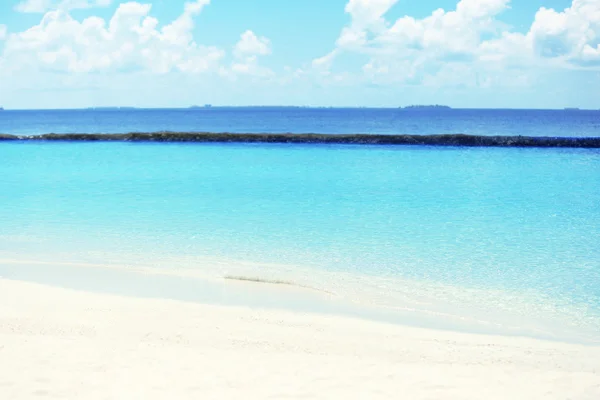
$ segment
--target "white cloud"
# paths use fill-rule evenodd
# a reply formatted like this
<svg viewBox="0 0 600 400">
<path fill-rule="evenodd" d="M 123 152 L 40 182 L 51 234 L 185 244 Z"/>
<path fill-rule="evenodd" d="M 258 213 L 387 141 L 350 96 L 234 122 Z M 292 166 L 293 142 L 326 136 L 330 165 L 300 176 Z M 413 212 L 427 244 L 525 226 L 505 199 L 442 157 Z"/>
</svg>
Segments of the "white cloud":
<svg viewBox="0 0 600 400">
<path fill-rule="evenodd" d="M 176 45 L 184 45 L 192 41 L 192 31 L 194 27 L 194 23 L 193 18 L 201 12 L 204 7 L 210 3 L 210 0 L 197 0 L 192 2 L 186 2 L 184 8 L 184 12 L 173 22 L 162 29 L 163 39 L 169 43 Z"/>
<path fill-rule="evenodd" d="M 345 8 L 346 13 L 350 14 L 352 19 L 352 25 L 360 29 L 376 26 L 384 23 L 383 18 L 384 14 L 388 12 L 391 7 L 399 1 L 397 0 L 349 0 Z"/>
<path fill-rule="evenodd" d="M 327 71 L 330 69 L 333 62 L 339 51 L 338 49 L 334 49 L 334 50 L 324 56 L 321 57 L 313 60 L 312 63 L 312 67 L 315 69 L 323 71 Z"/>
<path fill-rule="evenodd" d="M 247 30 L 241 35 L 240 39 L 234 48 L 234 55 L 238 58 L 242 58 L 258 56 L 267 55 L 271 53 L 270 40 L 264 37 L 257 37 L 255 33 L 251 30 Z"/>
<path fill-rule="evenodd" d="M 577 65 L 600 65 L 600 0 L 573 0 L 572 6 L 561 12 L 550 9 L 542 8 L 537 12 L 535 19 L 527 36 L 532 43 L 534 51 L 543 58 L 558 58 Z"/>
<path fill-rule="evenodd" d="M 177 72 L 189 75 L 211 73 L 234 81 L 241 76 L 261 79 L 273 77 L 275 72 L 259 64 L 260 58 L 271 53 L 270 40 L 249 30 L 243 32 L 232 50 L 232 62 L 225 64 L 226 52 L 222 49 L 197 43 L 194 37 L 195 18 L 209 4 L 211 0 L 194 0 L 185 3 L 182 13 L 173 21 L 164 25 L 151 15 L 152 5 L 133 1 L 120 4 L 110 19 L 105 19 L 94 16 L 79 20 L 74 19 L 68 11 L 59 8 L 47 12 L 39 24 L 23 32 L 11 34 L 7 39 L 3 56 L 2 73 L 7 74 L 29 71 L 29 75 L 36 71 L 64 72 L 72 74 L 132 72 L 162 74 Z M 77 4 L 72 0 L 72 6 Z"/>
<path fill-rule="evenodd" d="M 491 64 L 510 66 L 517 66 L 534 65 L 536 62 L 532 48 L 531 41 L 521 33 L 503 32 L 500 37 L 482 42 L 479 46 L 478 53 L 478 59 L 483 62 Z"/>
<path fill-rule="evenodd" d="M 477 19 L 490 17 L 498 14 L 506 9 L 510 0 L 461 0 L 457 5 L 456 12 L 467 19 Z"/>
<path fill-rule="evenodd" d="M 385 47 L 392 50 L 399 50 L 404 49 L 410 51 L 429 52 L 434 58 L 442 58 L 446 56 L 467 55 L 475 53 L 483 35 L 494 31 L 496 27 L 494 17 L 506 9 L 508 4 L 509 0 L 461 0 L 454 11 L 435 10 L 430 16 L 419 20 L 407 16 L 400 18 L 389 28 L 373 39 L 373 44 Z"/>
<path fill-rule="evenodd" d="M 52 4 L 52 0 L 26 0 L 19 3 L 15 6 L 15 10 L 19 12 L 28 13 L 42 13 L 46 11 L 50 8 Z"/>
<path fill-rule="evenodd" d="M 572 5 L 561 12 L 543 7 L 538 10 L 528 33 L 518 33 L 506 32 L 499 38 L 483 42 L 480 47 L 480 59 L 498 62 L 500 61 L 528 66 L 551 66 L 562 68 L 600 67 L 600 0 L 573 0 Z"/>
<path fill-rule="evenodd" d="M 398 82 L 420 84 L 442 83 L 442 78 L 458 84 L 459 80 L 450 78 L 454 75 L 464 77 L 464 84 L 485 86 L 491 83 L 506 84 L 501 75 L 514 77 L 514 82 L 525 84 L 530 82 L 523 70 L 541 66 L 588 66 L 600 66 L 600 0 L 573 0 L 571 7 L 560 12 L 542 7 L 536 14 L 529 31 L 525 33 L 514 32 L 507 26 L 499 21 L 498 16 L 510 6 L 510 0 L 459 0 L 454 10 L 437 9 L 428 16 L 420 19 L 405 15 L 393 21 L 385 19 L 386 13 L 396 4 L 398 0 L 348 0 L 345 10 L 351 17 L 350 23 L 343 27 L 332 51 L 326 55 L 312 61 L 313 70 L 328 71 L 344 53 L 364 57 L 365 61 L 361 72 L 366 80 L 378 84 Z M 520 71 L 508 71 L 512 68 L 520 68 Z"/>
<path fill-rule="evenodd" d="M 349 0 L 344 10 L 351 15 L 351 23 L 343 29 L 336 43 L 338 48 L 354 51 L 372 52 L 382 47 L 399 52 L 402 48 L 413 49 L 421 49 L 435 47 L 439 49 L 458 50 L 472 49 L 478 42 L 482 34 L 494 29 L 493 17 L 505 10 L 510 0 L 463 0 L 459 1 L 454 11 L 436 10 L 429 16 L 423 19 L 416 19 L 407 15 L 391 23 L 384 18 L 385 14 L 396 4 L 398 0 Z"/>
<path fill-rule="evenodd" d="M 404 16 L 392 19 L 390 10 L 405 3 L 398 0 L 346 0 L 345 11 L 350 18 L 327 53 L 308 62 L 287 68 L 277 74 L 264 63 L 273 50 L 269 39 L 250 30 L 242 31 L 237 42 L 224 49 L 207 45 L 194 34 L 196 19 L 211 0 L 188 0 L 183 6 L 181 14 L 172 21 L 160 21 L 152 15 L 152 5 L 136 1 L 121 3 L 110 17 L 73 18 L 69 10 L 110 5 L 112 0 L 26 0 L 15 6 L 22 12 L 44 12 L 40 23 L 22 32 L 9 31 L 0 24 L 0 92 L 9 93 L 5 88 L 29 85 L 36 88 L 48 80 L 57 88 L 67 79 L 73 87 L 89 84 L 88 72 L 104 77 L 105 81 L 134 79 L 142 83 L 153 73 L 153 82 L 173 82 L 180 78 L 186 82 L 210 82 L 214 80 L 198 78 L 199 73 L 226 78 L 214 82 L 215 87 L 224 82 L 236 87 L 255 82 L 297 85 L 302 90 L 330 85 L 341 87 L 384 87 L 394 85 L 416 85 L 427 87 L 481 88 L 532 85 L 543 72 L 561 68 L 600 69 L 600 0 L 572 0 L 571 6 L 563 10 L 540 8 L 531 18 L 531 25 L 520 33 L 502 23 L 502 12 L 510 8 L 510 0 L 456 0 L 456 6 L 448 10 L 438 9 L 423 18 Z M 45 70 L 62 73 L 45 74 Z"/>
<path fill-rule="evenodd" d="M 425 18 L 417 19 L 410 16 L 404 16 L 394 21 L 386 21 L 385 14 L 398 2 L 394 0 L 349 0 L 346 6 L 346 11 L 352 17 L 349 25 L 343 28 L 333 51 L 323 57 L 313 60 L 312 65 L 314 69 L 329 69 L 336 59 L 344 53 L 363 55 L 367 60 L 362 69 L 363 76 L 372 83 L 423 83 L 425 79 L 443 68 L 445 63 L 472 62 L 477 58 L 482 38 L 496 32 L 500 24 L 494 18 L 508 7 L 509 0 L 460 0 L 453 11 L 438 9 Z"/>
<path fill-rule="evenodd" d="M 252 30 L 248 30 L 241 34 L 239 41 L 235 45 L 233 49 L 233 54 L 236 60 L 231 65 L 230 70 L 222 69 L 221 74 L 231 79 L 236 79 L 237 75 L 248 75 L 258 77 L 270 77 L 274 75 L 273 71 L 268 68 L 259 65 L 259 57 L 271 54 L 271 49 L 270 40 L 265 37 L 259 37 Z"/>
<path fill-rule="evenodd" d="M 52 0 L 24 0 L 15 6 L 15 11 L 26 13 L 43 13 L 49 10 L 56 9 L 66 10 L 91 8 L 96 7 L 105 7 L 111 4 L 112 0 L 64 0 L 60 1 Z"/>
<path fill-rule="evenodd" d="M 192 73 L 199 73 L 218 69 L 219 62 L 225 55 L 224 51 L 214 47 L 198 45 L 191 36 L 194 25 L 193 19 L 210 0 L 199 0 L 186 3 L 183 13 L 173 22 L 158 30 L 159 20 L 149 15 L 152 5 L 133 2 L 121 4 L 109 21 L 96 17 L 89 17 L 80 22 L 72 18 L 69 13 L 61 9 L 48 12 L 39 24 L 23 32 L 10 35 L 6 42 L 4 55 L 14 69 L 38 65 L 43 69 L 78 73 L 143 70 L 158 73 L 167 73 L 173 71 Z"/>
<path fill-rule="evenodd" d="M 369 31 L 377 33 L 385 29 L 387 23 L 383 17 L 398 0 L 349 0 L 344 10 L 351 16 L 351 22 L 348 26 L 344 27 L 336 43 L 337 47 L 349 49 L 357 49 L 366 44 Z"/>
</svg>

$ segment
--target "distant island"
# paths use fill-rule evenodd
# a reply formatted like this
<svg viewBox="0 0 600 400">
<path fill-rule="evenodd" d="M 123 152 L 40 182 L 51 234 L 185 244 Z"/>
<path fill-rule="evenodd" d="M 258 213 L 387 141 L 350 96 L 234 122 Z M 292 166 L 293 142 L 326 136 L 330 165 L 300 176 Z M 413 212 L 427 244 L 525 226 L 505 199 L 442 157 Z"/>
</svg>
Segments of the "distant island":
<svg viewBox="0 0 600 400">
<path fill-rule="evenodd" d="M 410 105 L 405 107 L 400 107 L 400 109 L 409 110 L 447 110 L 452 108 L 446 105 Z"/>
<path fill-rule="evenodd" d="M 252 105 L 232 106 L 228 105 L 214 106 L 211 104 L 206 104 L 203 106 L 193 105 L 187 108 L 190 109 L 200 109 L 213 108 L 213 107 L 221 109 L 308 109 L 313 108 L 317 109 L 326 108 L 332 109 L 337 107 L 321 107 L 299 106 L 293 106 L 287 105 L 283 106 L 271 105 Z"/>
<path fill-rule="evenodd" d="M 102 111 L 113 111 L 130 110 L 134 110 L 137 108 L 135 107 L 122 107 L 118 106 L 116 107 L 113 106 L 109 107 L 88 107 L 87 110 Z"/>
</svg>

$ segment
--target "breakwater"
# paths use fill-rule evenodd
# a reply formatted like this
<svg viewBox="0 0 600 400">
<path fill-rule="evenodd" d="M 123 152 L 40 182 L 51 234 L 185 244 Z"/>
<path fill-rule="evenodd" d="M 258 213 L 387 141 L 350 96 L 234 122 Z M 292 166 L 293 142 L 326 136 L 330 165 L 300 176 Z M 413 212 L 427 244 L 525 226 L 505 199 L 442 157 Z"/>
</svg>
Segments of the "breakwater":
<svg viewBox="0 0 600 400">
<path fill-rule="evenodd" d="M 154 132 L 152 133 L 95 134 L 76 133 L 62 134 L 53 133 L 38 135 L 23 136 L 4 134 L 0 134 L 0 140 L 29 141 L 102 141 L 153 142 L 187 142 L 210 143 L 287 143 L 310 144 L 344 144 L 367 145 L 415 145 L 438 146 L 493 147 L 536 147 L 545 148 L 550 147 L 573 148 L 600 148 L 600 137 L 542 137 L 520 136 L 489 136 L 458 134 L 428 135 L 384 135 L 362 134 L 301 134 L 271 133 L 257 134 L 190 132 Z"/>
</svg>

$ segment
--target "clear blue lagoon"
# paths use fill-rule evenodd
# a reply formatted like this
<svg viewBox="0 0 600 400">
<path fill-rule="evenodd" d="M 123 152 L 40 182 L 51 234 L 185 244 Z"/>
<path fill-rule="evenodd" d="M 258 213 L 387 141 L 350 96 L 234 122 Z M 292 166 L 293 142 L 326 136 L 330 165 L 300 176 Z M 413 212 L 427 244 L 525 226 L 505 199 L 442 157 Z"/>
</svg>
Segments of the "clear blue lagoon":
<svg viewBox="0 0 600 400">
<path fill-rule="evenodd" d="M 284 145 L 0 142 L 0 276 L 20 278 L 35 270 L 67 275 L 59 269 L 71 265 L 78 273 L 109 266 L 111 271 L 151 271 L 171 278 L 175 292 L 196 282 L 198 290 L 208 290 L 200 282 L 222 282 L 223 278 L 237 276 L 287 281 L 347 311 L 355 307 L 396 320 L 482 331 L 591 342 L 600 342 L 600 151 L 581 149 L 462 148 L 320 145 Z M 10 133 L 154 131 L 158 130 L 403 133 L 476 133 L 563 136 L 599 136 L 599 114 L 559 111 L 536 112 L 524 122 L 511 116 L 525 111 L 438 111 L 438 117 L 429 119 L 426 112 L 410 118 L 399 114 L 391 124 L 382 115 L 406 112 L 397 110 L 379 111 L 341 111 L 334 122 L 317 116 L 332 110 L 289 110 L 290 115 L 269 117 L 243 109 L 238 115 L 229 110 L 137 111 L 29 111 L 0 113 L 0 132 Z M 202 120 L 203 113 L 227 113 L 227 118 Z M 135 112 L 150 116 L 136 120 Z M 194 117 L 173 118 L 178 113 Z M 118 116 L 106 120 L 106 112 Z M 52 277 L 59 285 L 62 278 Z"/>
</svg>

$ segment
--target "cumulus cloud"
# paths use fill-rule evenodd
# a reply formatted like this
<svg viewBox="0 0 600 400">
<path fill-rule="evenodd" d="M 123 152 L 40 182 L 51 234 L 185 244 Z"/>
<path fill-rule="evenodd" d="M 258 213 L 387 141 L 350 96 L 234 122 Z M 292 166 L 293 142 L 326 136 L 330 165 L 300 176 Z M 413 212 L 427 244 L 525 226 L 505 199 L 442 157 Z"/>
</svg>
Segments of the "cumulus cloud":
<svg viewBox="0 0 600 400">
<path fill-rule="evenodd" d="M 329 68 L 339 56 L 345 53 L 362 54 L 368 58 L 362 69 L 364 76 L 374 83 L 389 82 L 420 83 L 428 76 L 440 70 L 446 62 L 471 62 L 477 57 L 482 38 L 496 32 L 500 24 L 495 20 L 496 16 L 508 8 L 509 0 L 460 0 L 453 11 L 438 9 L 425 18 L 419 19 L 409 16 L 404 16 L 394 21 L 385 20 L 385 14 L 398 2 L 394 0 L 349 0 L 346 6 L 346 12 L 352 17 L 349 25 L 343 28 L 332 52 L 312 61 L 313 68 Z"/>
<path fill-rule="evenodd" d="M 509 62 L 516 65 L 519 61 L 522 65 L 551 65 L 564 68 L 589 68 L 600 67 L 600 0 L 573 0 L 572 5 L 562 11 L 542 7 L 536 13 L 530 29 L 526 33 L 504 32 L 501 37 L 483 42 L 480 46 L 480 57 L 485 60 Z"/>
<path fill-rule="evenodd" d="M 232 63 L 230 71 L 221 70 L 224 75 L 235 78 L 236 75 L 249 75 L 266 77 L 274 74 L 270 69 L 260 66 L 258 62 L 259 57 L 271 54 L 271 47 L 270 40 L 265 37 L 259 37 L 252 30 L 248 30 L 241 34 L 239 41 L 235 45 L 233 49 L 233 54 L 236 60 Z"/>
<path fill-rule="evenodd" d="M 351 25 L 358 29 L 362 29 L 385 24 L 384 23 L 383 17 L 392 6 L 398 2 L 398 0 L 349 0 L 345 8 L 346 13 L 350 14 L 352 21 Z"/>
<path fill-rule="evenodd" d="M 82 9 L 96 7 L 105 7 L 111 4 L 112 0 L 64 0 L 60 1 L 50 0 L 24 0 L 15 6 L 15 11 L 26 13 L 43 13 L 49 10 L 54 9 L 70 10 L 73 9 Z"/>
<path fill-rule="evenodd" d="M 375 40 L 390 46 L 401 47 L 411 50 L 428 51 L 435 57 L 458 56 L 468 57 L 475 53 L 483 35 L 494 31 L 495 27 L 494 17 L 506 9 L 509 0 L 462 0 L 456 5 L 456 10 L 447 12 L 441 9 L 436 10 L 429 16 L 421 20 L 417 20 L 411 17 L 404 17 L 399 19 L 386 31 Z"/>
<path fill-rule="evenodd" d="M 559 13 L 553 9 L 542 8 L 535 14 L 535 19 L 527 36 L 524 40 L 530 40 L 534 50 L 539 56 L 546 58 L 558 58 L 577 65 L 600 65 L 600 0 L 573 0 L 572 6 Z"/>
<path fill-rule="evenodd" d="M 531 66 L 536 64 L 531 42 L 527 37 L 520 33 L 508 32 L 503 32 L 499 37 L 482 42 L 479 46 L 478 51 L 478 60 L 492 65 L 515 66 Z"/>
<path fill-rule="evenodd" d="M 234 55 L 239 58 L 251 57 L 256 56 L 263 55 L 267 55 L 271 53 L 270 43 L 269 39 L 262 37 L 258 37 L 252 30 L 247 30 L 241 35 L 240 39 L 234 48 Z"/>
<path fill-rule="evenodd" d="M 367 44 L 368 33 L 378 33 L 385 29 L 387 23 L 383 17 L 387 12 L 399 0 L 349 0 L 345 8 L 345 12 L 351 16 L 351 22 L 348 26 L 344 27 L 336 43 L 337 47 L 348 49 L 358 49 Z"/>
<path fill-rule="evenodd" d="M 410 16 L 404 16 L 391 23 L 383 20 L 383 16 L 395 2 L 391 0 L 379 0 L 372 3 L 367 0 L 350 0 L 346 8 L 353 18 L 349 27 L 344 28 L 337 42 L 339 48 L 357 50 L 369 53 L 396 53 L 431 50 L 439 55 L 443 53 L 473 53 L 480 41 L 482 35 L 495 29 L 494 17 L 506 9 L 510 0 L 461 0 L 453 11 L 446 11 L 442 9 L 437 9 L 429 16 L 422 19 L 416 19 Z"/>
<path fill-rule="evenodd" d="M 403 16 L 395 20 L 388 20 L 385 16 L 392 7 L 397 4 L 398 0 L 348 0 L 345 10 L 351 17 L 350 23 L 343 27 L 332 51 L 326 55 L 312 61 L 312 68 L 322 71 L 330 68 L 342 54 L 362 55 L 366 60 L 362 68 L 363 76 L 374 83 L 393 82 L 416 83 L 439 82 L 435 75 L 450 76 L 449 71 L 455 71 L 469 81 L 482 85 L 486 82 L 499 82 L 500 67 L 524 67 L 538 66 L 546 60 L 561 62 L 563 66 L 600 66 L 600 0 L 573 0 L 571 7 L 560 12 L 542 7 L 537 13 L 528 32 L 522 33 L 512 31 L 498 19 L 499 15 L 510 7 L 510 0 L 459 0 L 454 10 L 437 9 L 428 16 L 420 19 L 409 16 Z M 479 75 L 480 79 L 475 80 L 468 77 L 467 69 Z M 514 72 L 520 76 L 517 82 L 527 82 L 520 72 Z"/>
<path fill-rule="evenodd" d="M 77 73 L 144 70 L 159 73 L 178 71 L 192 73 L 199 73 L 217 69 L 218 62 L 225 56 L 225 52 L 215 47 L 199 45 L 193 39 L 194 18 L 210 0 L 198 0 L 186 3 L 183 13 L 175 20 L 159 29 L 159 20 L 149 15 L 152 5 L 133 2 L 121 4 L 108 22 L 98 17 L 89 17 L 80 22 L 76 20 L 66 11 L 59 9 L 47 12 L 39 24 L 23 32 L 10 35 L 5 44 L 5 59 L 10 61 L 13 66 L 41 65 L 42 69 Z"/>
<path fill-rule="evenodd" d="M 115 76 L 112 72 L 139 72 L 165 75 L 176 71 L 193 80 L 195 74 L 211 73 L 232 80 L 243 77 L 249 81 L 298 82 L 316 85 L 381 85 L 396 84 L 434 86 L 486 87 L 530 84 L 540 68 L 577 68 L 600 69 L 600 0 L 573 0 L 568 8 L 557 10 L 541 7 L 531 18 L 531 25 L 521 33 L 502 23 L 502 13 L 510 7 L 510 0 L 456 0 L 455 7 L 447 10 L 437 9 L 421 19 L 406 15 L 392 20 L 390 10 L 397 6 L 396 13 L 404 3 L 398 0 L 347 0 L 345 8 L 349 21 L 340 31 L 328 52 L 299 66 L 291 67 L 279 74 L 266 67 L 264 61 L 272 52 L 271 40 L 250 30 L 245 30 L 227 50 L 204 44 L 194 35 L 195 20 L 211 0 L 188 0 L 177 18 L 171 21 L 160 21 L 152 15 L 152 5 L 137 1 L 123 2 L 108 19 L 94 16 L 77 20 L 69 12 L 74 9 L 107 6 L 112 0 L 25 0 L 15 6 L 22 12 L 44 12 L 40 23 L 23 32 L 9 32 L 0 24 L 0 44 L 4 51 L 0 60 L 0 72 L 4 77 L 20 71 L 38 70 L 70 73 L 63 76 L 82 76 L 87 73 L 104 73 L 108 76 Z"/>
</svg>

